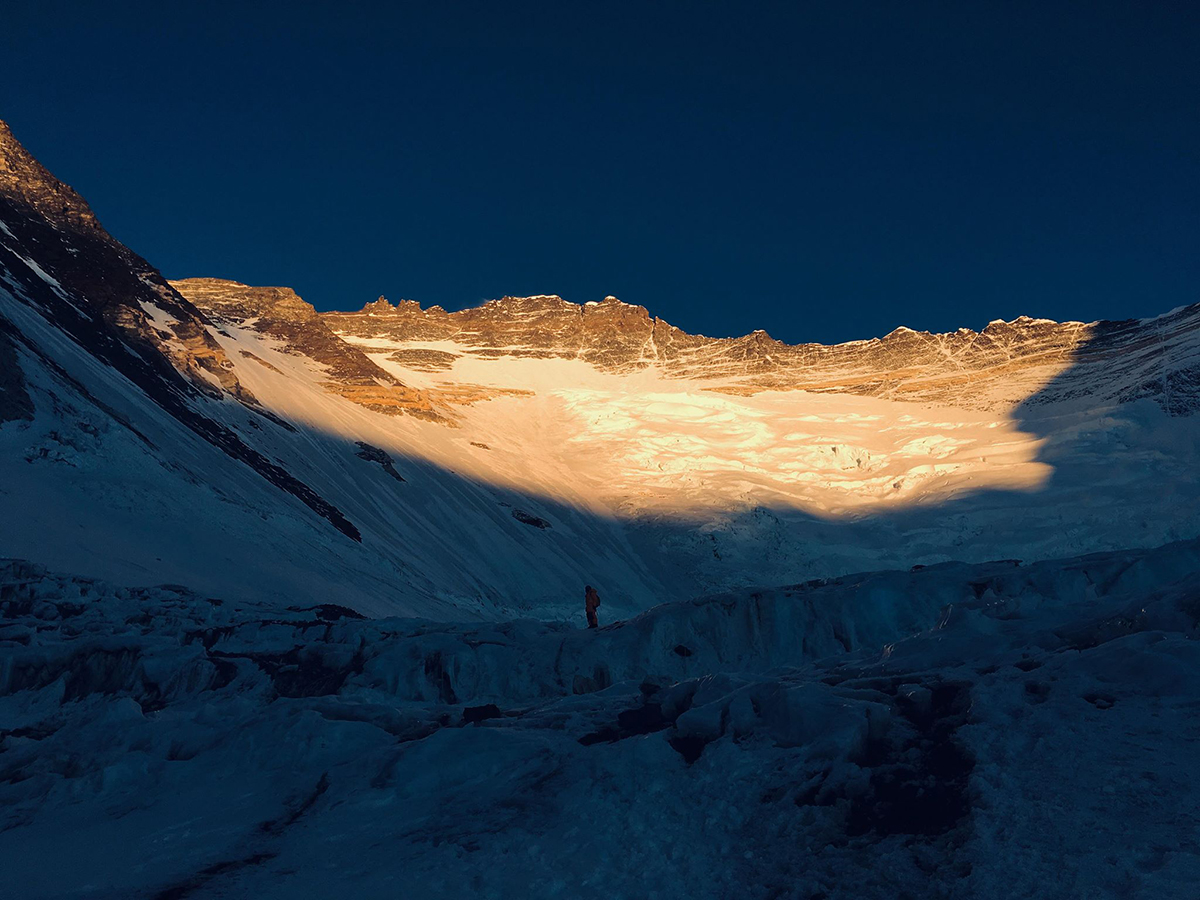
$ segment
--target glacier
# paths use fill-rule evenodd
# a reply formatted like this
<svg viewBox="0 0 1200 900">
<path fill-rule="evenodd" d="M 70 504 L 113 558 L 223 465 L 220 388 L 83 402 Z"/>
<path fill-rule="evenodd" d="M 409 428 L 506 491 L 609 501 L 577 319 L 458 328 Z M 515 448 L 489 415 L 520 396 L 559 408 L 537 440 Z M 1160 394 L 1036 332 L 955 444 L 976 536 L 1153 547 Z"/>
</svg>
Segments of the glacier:
<svg viewBox="0 0 1200 900">
<path fill-rule="evenodd" d="M 278 608 L 227 603 L 174 586 L 128 589 L 11 562 L 0 574 L 2 622 L 0 863 L 25 897 L 154 896 L 633 896 L 756 897 L 1035 896 L 1188 897 L 1200 873 L 1194 770 L 1200 688 L 1200 544 L 1193 542 L 1037 564 L 951 564 L 667 604 L 595 633 L 539 621 L 451 625 L 412 619 L 365 619 L 343 607 Z"/>
</svg>

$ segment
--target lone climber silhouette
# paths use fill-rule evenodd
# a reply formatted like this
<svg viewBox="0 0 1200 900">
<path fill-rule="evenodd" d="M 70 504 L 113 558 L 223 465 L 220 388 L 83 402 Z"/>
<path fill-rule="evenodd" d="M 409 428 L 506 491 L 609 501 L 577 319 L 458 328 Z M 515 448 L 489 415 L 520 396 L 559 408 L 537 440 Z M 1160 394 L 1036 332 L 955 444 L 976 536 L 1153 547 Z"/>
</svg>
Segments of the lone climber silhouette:
<svg viewBox="0 0 1200 900">
<path fill-rule="evenodd" d="M 600 605 L 601 601 L 598 593 L 590 584 L 585 587 L 585 600 L 587 620 L 589 629 L 598 627 L 598 618 L 596 610 Z"/>
</svg>

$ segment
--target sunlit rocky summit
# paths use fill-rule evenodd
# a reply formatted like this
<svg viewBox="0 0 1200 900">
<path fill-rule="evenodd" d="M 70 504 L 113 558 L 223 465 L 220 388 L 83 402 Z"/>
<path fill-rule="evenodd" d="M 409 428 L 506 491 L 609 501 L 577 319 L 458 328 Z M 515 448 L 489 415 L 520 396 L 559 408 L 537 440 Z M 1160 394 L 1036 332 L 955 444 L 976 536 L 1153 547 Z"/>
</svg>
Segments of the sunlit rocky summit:
<svg viewBox="0 0 1200 900">
<path fill-rule="evenodd" d="M 457 312 L 379 297 L 356 312 L 320 312 L 292 290 L 208 277 L 170 280 L 104 230 L 83 198 L 40 166 L 0 122 L 0 557 L 0 868 L 21 897 L 226 896 L 455 896 L 1032 896 L 1070 858 L 1073 895 L 1114 896 L 1111 885 L 1151 885 L 1141 896 L 1185 897 L 1200 877 L 1194 830 L 1200 544 L 1200 304 L 1126 322 L 1059 323 L 1025 317 L 941 335 L 908 330 L 834 346 L 783 344 L 762 331 L 731 339 L 696 336 L 613 297 L 577 304 L 555 296 L 505 297 Z M 599 588 L 603 629 L 582 630 L 582 585 Z"/>
</svg>

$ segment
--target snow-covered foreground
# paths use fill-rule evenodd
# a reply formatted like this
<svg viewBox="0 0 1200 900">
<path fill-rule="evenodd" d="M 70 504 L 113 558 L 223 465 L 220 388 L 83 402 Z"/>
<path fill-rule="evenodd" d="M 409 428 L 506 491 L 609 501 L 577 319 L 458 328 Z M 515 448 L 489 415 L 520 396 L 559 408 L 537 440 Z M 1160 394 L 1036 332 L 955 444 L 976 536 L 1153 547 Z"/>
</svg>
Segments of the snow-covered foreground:
<svg viewBox="0 0 1200 900">
<path fill-rule="evenodd" d="M 123 589 L 8 563 L 0 582 L 0 868 L 14 897 L 879 897 L 1194 897 L 1200 874 L 1200 798 L 1193 772 L 1200 748 L 1200 542 L 1041 563 L 951 564 L 667 604 L 595 632 L 531 621 L 465 625 L 364 618 L 334 606 L 288 609 L 208 600 L 180 588 Z"/>
</svg>

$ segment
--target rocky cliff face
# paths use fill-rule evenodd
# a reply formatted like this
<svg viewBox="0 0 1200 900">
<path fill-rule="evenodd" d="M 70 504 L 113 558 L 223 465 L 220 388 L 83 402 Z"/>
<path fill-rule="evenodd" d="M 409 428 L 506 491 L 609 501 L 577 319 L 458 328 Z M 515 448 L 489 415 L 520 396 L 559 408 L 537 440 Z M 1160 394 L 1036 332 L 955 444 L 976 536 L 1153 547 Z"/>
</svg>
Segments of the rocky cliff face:
<svg viewBox="0 0 1200 900">
<path fill-rule="evenodd" d="M 169 282 L 171 286 L 219 324 L 241 326 L 276 339 L 290 352 L 307 357 L 324 368 L 326 389 L 375 411 L 390 414 L 409 414 L 431 419 L 441 418 L 429 397 L 404 385 L 401 381 L 375 364 L 360 350 L 337 337 L 314 308 L 288 287 L 252 287 L 233 281 L 209 278 L 193 278 Z"/>
<path fill-rule="evenodd" d="M 9 202 L 24 207 L 55 227 L 78 233 L 92 233 L 100 239 L 115 243 L 100 226 L 90 207 L 76 191 L 49 173 L 16 139 L 6 122 L 0 121 L 0 189 Z"/>
<path fill-rule="evenodd" d="M 46 343 L 31 338 L 31 331 L 48 328 L 54 342 L 63 335 L 88 357 L 124 378 L 164 412 L 235 461 L 244 463 L 272 484 L 299 499 L 349 537 L 360 540 L 358 529 L 333 505 L 247 443 L 203 402 L 231 399 L 258 413 L 260 404 L 239 380 L 234 366 L 211 331 L 212 323 L 188 301 L 178 294 L 154 268 L 107 233 L 79 194 L 50 174 L 20 145 L 7 126 L 0 122 L 0 281 L 10 307 L 0 306 L 0 329 L 56 374 L 67 388 L 92 401 L 88 386 L 68 372 Z M 138 426 L 108 406 L 111 416 L 139 435 Z M 20 409 L 17 381 L 6 387 Z M 23 329 L 20 320 L 33 323 Z"/>
<path fill-rule="evenodd" d="M 327 312 L 321 315 L 336 333 L 353 340 L 387 339 L 399 345 L 392 357 L 399 363 L 433 372 L 449 369 L 460 352 L 484 358 L 515 357 L 580 359 L 608 372 L 625 373 L 654 367 L 673 378 L 707 379 L 714 390 L 746 394 L 767 390 L 804 390 L 946 403 L 979 408 L 1002 408 L 1026 401 L 1037 387 L 1047 388 L 1034 402 L 1053 402 L 1085 393 L 1120 402 L 1150 396 L 1172 414 L 1186 416 L 1200 407 L 1200 303 L 1153 320 L 1083 324 L 1027 318 L 992 322 L 980 332 L 964 329 L 943 335 L 900 328 L 881 338 L 830 346 L 815 344 L 787 345 L 760 331 L 739 338 L 718 339 L 689 334 L 635 306 L 611 298 L 579 306 L 555 296 L 508 297 L 454 313 L 405 301 L 393 306 L 381 298 L 356 313 Z M 432 342 L 453 342 L 461 351 L 421 347 Z M 1071 374 L 1059 381 L 1058 374 L 1069 368 Z"/>
<path fill-rule="evenodd" d="M 165 355 L 196 389 L 210 393 L 225 392 L 248 404 L 256 401 L 240 382 L 218 342 L 208 332 L 206 318 L 171 288 L 154 268 L 107 233 L 79 194 L 48 172 L 16 139 L 6 124 L 0 121 L 0 206 L 4 211 L 5 231 L 14 243 L 5 246 L 3 265 L 12 280 L 30 281 L 28 294 L 41 296 L 41 302 L 79 339 L 101 340 L 95 325 L 100 323 L 112 330 L 111 336 L 144 352 L 149 361 Z M 157 309 L 161 321 L 155 321 L 146 307 Z M 36 255 L 36 269 L 28 264 Z"/>
</svg>

